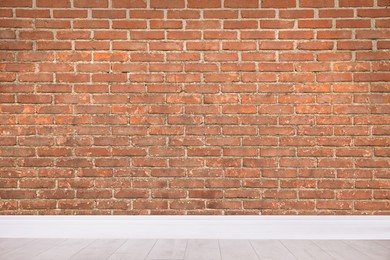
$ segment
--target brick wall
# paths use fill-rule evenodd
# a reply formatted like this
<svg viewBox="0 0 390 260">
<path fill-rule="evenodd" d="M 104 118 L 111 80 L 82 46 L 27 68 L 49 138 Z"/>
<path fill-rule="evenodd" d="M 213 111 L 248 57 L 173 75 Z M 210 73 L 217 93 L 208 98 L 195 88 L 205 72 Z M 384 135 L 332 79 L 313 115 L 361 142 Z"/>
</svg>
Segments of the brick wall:
<svg viewBox="0 0 390 260">
<path fill-rule="evenodd" d="M 390 0 L 149 0 L 0 0 L 0 102 L 0 214 L 390 214 L 390 137 L 390 61 Z"/>
</svg>

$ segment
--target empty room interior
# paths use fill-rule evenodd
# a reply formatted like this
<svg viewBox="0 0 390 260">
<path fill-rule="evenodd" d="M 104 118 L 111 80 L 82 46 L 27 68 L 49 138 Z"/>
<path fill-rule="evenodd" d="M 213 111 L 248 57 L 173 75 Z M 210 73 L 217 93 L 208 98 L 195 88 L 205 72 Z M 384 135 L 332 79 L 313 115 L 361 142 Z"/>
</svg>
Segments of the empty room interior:
<svg viewBox="0 0 390 260">
<path fill-rule="evenodd" d="M 60 260 L 64 259 L 97 260 L 338 260 L 390 260 L 390 0 L 0 0 L 0 260 Z"/>
</svg>

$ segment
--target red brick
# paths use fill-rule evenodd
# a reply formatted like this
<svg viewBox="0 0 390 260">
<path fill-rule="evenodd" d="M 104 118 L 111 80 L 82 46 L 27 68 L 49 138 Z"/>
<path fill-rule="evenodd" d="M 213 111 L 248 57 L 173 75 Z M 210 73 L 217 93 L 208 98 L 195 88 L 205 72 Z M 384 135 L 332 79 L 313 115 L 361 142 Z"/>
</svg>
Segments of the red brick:
<svg viewBox="0 0 390 260">
<path fill-rule="evenodd" d="M 353 9 L 327 9 L 323 10 L 320 10 L 319 13 L 319 17 L 322 18 L 339 18 L 352 17 L 354 16 L 353 11 Z"/>
<path fill-rule="evenodd" d="M 92 10 L 92 17 L 95 18 L 104 18 L 117 19 L 126 18 L 126 11 L 122 10 Z M 115 4 L 115 1 L 114 2 Z"/>
<path fill-rule="evenodd" d="M 195 21 L 197 20 L 193 21 L 187 21 L 186 25 L 186 29 L 202 29 L 206 30 L 217 29 L 221 29 L 221 24 L 219 21 L 211 20 Z M 177 28 L 181 28 L 181 25 L 180 27 Z"/>
<path fill-rule="evenodd" d="M 193 19 L 200 18 L 200 11 L 198 10 L 168 10 L 167 15 L 168 13 L 168 18 L 172 18 L 179 19 L 177 18 L 184 19 Z"/>
<path fill-rule="evenodd" d="M 310 0 L 300 0 L 299 3 L 299 7 L 302 8 L 319 8 L 334 7 L 334 0 L 315 1 Z"/>
<path fill-rule="evenodd" d="M 104 29 L 104 28 L 108 29 L 109 27 L 109 21 L 107 20 L 75 20 L 73 24 L 74 28 L 81 29 L 85 28 L 98 29 Z"/>
<path fill-rule="evenodd" d="M 364 19 L 352 19 L 344 20 L 345 19 L 336 21 L 336 28 L 370 28 L 371 26 L 371 21 L 367 19 L 363 20 Z"/>
<path fill-rule="evenodd" d="M 244 209 L 260 209 L 258 210 L 267 209 L 277 209 L 278 207 L 278 201 L 276 200 L 264 200 L 258 201 L 260 200 L 256 200 L 252 201 L 244 201 L 243 204 Z"/>
<path fill-rule="evenodd" d="M 331 28 L 332 26 L 332 21 L 330 20 L 309 20 L 305 19 L 307 20 L 299 20 L 298 23 L 298 28 Z"/>
<path fill-rule="evenodd" d="M 153 8 L 184 8 L 185 4 L 185 1 L 183 0 L 152 0 L 150 4 L 150 7 Z"/>
<path fill-rule="evenodd" d="M 261 0 L 261 7 L 264 8 L 295 8 L 296 6 L 296 1 L 292 0 L 282 0 L 278 1 L 268 0 Z"/>
<path fill-rule="evenodd" d="M 89 8 L 107 8 L 108 6 L 108 1 L 106 0 L 74 0 L 74 7 Z"/>
<path fill-rule="evenodd" d="M 265 21 L 260 21 L 260 28 L 271 29 L 290 29 L 294 27 L 294 23 L 293 21 L 275 20 L 263 20 Z"/>
<path fill-rule="evenodd" d="M 342 7 L 372 7 L 374 1 L 372 0 L 340 0 L 339 6 Z"/>
<path fill-rule="evenodd" d="M 241 39 L 275 39 L 275 33 L 270 31 L 242 31 L 241 34 Z M 237 37 L 233 37 L 234 39 Z"/>
<path fill-rule="evenodd" d="M 37 0 L 36 3 L 37 7 L 51 7 L 51 8 L 55 7 L 60 8 L 64 8 L 71 7 L 70 0 L 60 0 L 56 1 L 44 0 Z"/>
<path fill-rule="evenodd" d="M 222 215 L 311 214 L 383 214 L 389 211 L 388 197 L 390 128 L 389 105 L 389 19 L 388 0 L 259 1 L 217 0 L 91 0 L 14 0 L 3 0 L 0 12 L 0 60 L 1 102 L 0 145 L 4 146 L 0 153 L 0 198 L 0 209 L 7 214 L 101 214 L 182 215 L 217 214 Z"/>
<path fill-rule="evenodd" d="M 32 0 L 4 0 L 1 2 L 1 6 L 4 7 L 32 7 Z"/>
<path fill-rule="evenodd" d="M 221 0 L 187 0 L 187 7 L 190 8 L 217 8 L 221 7 Z"/>
<path fill-rule="evenodd" d="M 226 29 L 257 29 L 258 27 L 258 21 L 256 20 L 225 20 L 223 24 L 223 28 Z"/>
<path fill-rule="evenodd" d="M 205 10 L 203 11 L 204 15 L 204 18 L 208 18 L 206 19 L 213 18 L 225 19 L 232 18 L 238 18 L 238 10 Z M 199 18 L 197 17 L 192 17 L 195 18 Z"/>
<path fill-rule="evenodd" d="M 14 39 L 16 38 L 16 34 L 15 31 L 9 30 L 4 30 L 0 32 L 0 38 L 3 39 Z"/>
<path fill-rule="evenodd" d="M 117 8 L 145 8 L 146 6 L 146 2 L 143 0 L 112 0 L 112 7 Z"/>
<path fill-rule="evenodd" d="M 313 39 L 314 37 L 314 33 L 311 31 L 282 31 L 280 32 L 279 33 L 279 39 Z"/>
<path fill-rule="evenodd" d="M 256 0 L 249 0 L 245 1 L 235 0 L 226 0 L 224 3 L 224 7 L 227 8 L 257 8 L 259 4 L 258 2 L 260 1 Z"/>
<path fill-rule="evenodd" d="M 35 10 L 21 9 L 17 9 L 16 12 L 16 17 L 23 17 L 40 18 L 50 18 L 50 11 L 48 10 Z"/>
<path fill-rule="evenodd" d="M 0 50 L 31 50 L 32 48 L 32 44 L 28 42 L 16 42 L 12 44 L 5 42 L 1 43 L 0 44 Z"/>
<path fill-rule="evenodd" d="M 131 20 L 114 20 L 112 23 L 112 28 L 117 29 L 145 29 L 146 27 L 146 21 L 138 20 L 133 21 Z"/>
<path fill-rule="evenodd" d="M 163 11 L 159 10 L 130 10 L 130 17 L 133 18 L 163 18 L 164 16 L 164 15 Z M 139 0 L 141 1 L 143 0 Z M 125 18 L 124 16 L 123 18 Z"/>
</svg>

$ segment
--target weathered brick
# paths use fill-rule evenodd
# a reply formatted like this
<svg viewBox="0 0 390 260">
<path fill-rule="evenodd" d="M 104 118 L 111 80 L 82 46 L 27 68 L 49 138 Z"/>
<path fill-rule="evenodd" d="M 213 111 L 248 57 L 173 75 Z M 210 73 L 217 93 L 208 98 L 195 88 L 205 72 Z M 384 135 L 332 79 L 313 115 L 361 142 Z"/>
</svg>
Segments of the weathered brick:
<svg viewBox="0 0 390 260">
<path fill-rule="evenodd" d="M 390 119 L 389 115 L 390 45 L 388 0 L 279 0 L 223 0 L 34 0 L 2 0 L 0 14 L 0 92 L 0 151 L 0 214 L 218 214 L 222 215 L 239 214 L 386 214 L 389 210 L 389 195 Z"/>
</svg>

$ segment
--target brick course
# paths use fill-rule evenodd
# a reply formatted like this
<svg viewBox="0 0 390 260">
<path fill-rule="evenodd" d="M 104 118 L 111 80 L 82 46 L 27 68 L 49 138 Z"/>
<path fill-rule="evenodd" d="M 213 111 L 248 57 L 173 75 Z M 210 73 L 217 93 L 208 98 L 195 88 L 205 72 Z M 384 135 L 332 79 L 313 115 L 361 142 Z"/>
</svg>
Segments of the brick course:
<svg viewBox="0 0 390 260">
<path fill-rule="evenodd" d="M 390 2 L 386 0 L 280 0 L 0 0 L 0 214 L 227 214 L 390 214 L 390 113 Z"/>
</svg>

